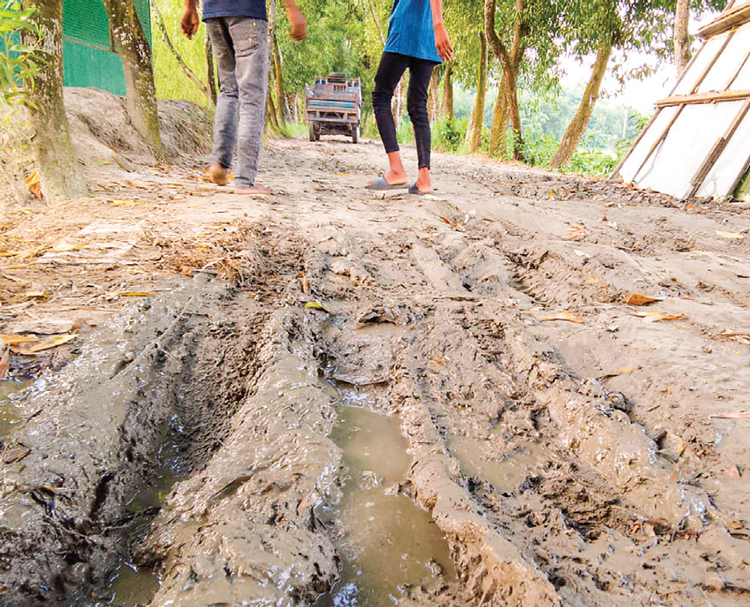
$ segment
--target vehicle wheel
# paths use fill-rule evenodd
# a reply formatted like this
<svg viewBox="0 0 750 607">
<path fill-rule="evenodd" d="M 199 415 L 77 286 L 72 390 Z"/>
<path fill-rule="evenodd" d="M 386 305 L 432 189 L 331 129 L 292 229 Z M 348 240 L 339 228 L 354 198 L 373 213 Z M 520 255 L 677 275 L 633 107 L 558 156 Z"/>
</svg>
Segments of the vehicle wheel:
<svg viewBox="0 0 750 607">
<path fill-rule="evenodd" d="M 309 140 L 312 142 L 319 140 L 319 136 L 316 132 L 315 126 L 314 122 L 310 122 L 309 125 Z"/>
<path fill-rule="evenodd" d="M 360 136 L 360 126 L 358 125 L 353 129 L 352 136 L 352 143 L 357 144 L 359 140 Z"/>
</svg>

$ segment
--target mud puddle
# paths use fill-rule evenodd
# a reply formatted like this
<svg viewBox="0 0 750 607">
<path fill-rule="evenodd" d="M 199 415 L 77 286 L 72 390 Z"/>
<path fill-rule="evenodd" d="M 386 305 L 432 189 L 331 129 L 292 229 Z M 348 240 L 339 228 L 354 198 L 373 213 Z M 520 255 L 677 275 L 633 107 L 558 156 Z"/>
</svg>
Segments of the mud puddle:
<svg viewBox="0 0 750 607">
<path fill-rule="evenodd" d="M 338 411 L 339 421 L 332 434 L 333 441 L 342 449 L 346 475 L 340 502 L 327 514 L 337 522 L 337 547 L 343 566 L 340 580 L 331 592 L 319 598 L 315 607 L 365 605 L 385 605 L 397 602 L 409 586 L 428 584 L 441 576 L 448 580 L 456 579 L 446 540 L 432 521 L 429 513 L 419 508 L 405 493 L 409 489 L 405 480 L 412 459 L 407 453 L 408 441 L 402 436 L 398 419 L 351 406 L 341 406 Z"/>
<path fill-rule="evenodd" d="M 455 436 L 450 438 L 447 442 L 449 448 L 455 455 L 459 462 L 462 473 L 467 476 L 490 483 L 497 491 L 503 494 L 508 494 L 514 492 L 523 484 L 527 477 L 543 464 L 545 456 L 543 448 L 535 443 L 530 443 L 498 456 L 492 453 L 492 446 L 489 441 L 473 439 L 468 437 Z"/>
<path fill-rule="evenodd" d="M 0 381 L 0 437 L 6 437 L 11 433 L 14 427 L 21 422 L 21 417 L 16 406 L 9 397 L 27 387 L 31 382 L 27 380 L 23 381 Z"/>
</svg>

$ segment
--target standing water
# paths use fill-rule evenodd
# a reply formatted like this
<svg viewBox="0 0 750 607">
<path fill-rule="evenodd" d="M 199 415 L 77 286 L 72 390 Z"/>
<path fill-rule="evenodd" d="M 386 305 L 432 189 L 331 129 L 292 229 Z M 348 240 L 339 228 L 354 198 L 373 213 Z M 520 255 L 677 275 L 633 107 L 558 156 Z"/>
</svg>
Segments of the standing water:
<svg viewBox="0 0 750 607">
<path fill-rule="evenodd" d="M 447 543 L 428 512 L 421 509 L 409 498 L 398 492 L 398 483 L 405 479 L 412 460 L 407 453 L 408 443 L 401 434 L 398 419 L 351 407 L 340 407 L 338 424 L 331 437 L 343 451 L 343 462 L 348 472 L 343 489 L 343 495 L 333 514 L 340 526 L 337 547 L 343 566 L 341 579 L 332 592 L 320 598 L 316 607 L 397 604 L 405 585 L 427 584 L 442 573 L 450 579 L 455 577 Z"/>
<path fill-rule="evenodd" d="M 0 437 L 7 437 L 12 431 L 14 426 L 21 422 L 21 417 L 15 405 L 10 401 L 9 396 L 27 387 L 32 382 L 26 381 L 16 381 L 8 380 L 6 381 L 0 381 Z"/>
</svg>

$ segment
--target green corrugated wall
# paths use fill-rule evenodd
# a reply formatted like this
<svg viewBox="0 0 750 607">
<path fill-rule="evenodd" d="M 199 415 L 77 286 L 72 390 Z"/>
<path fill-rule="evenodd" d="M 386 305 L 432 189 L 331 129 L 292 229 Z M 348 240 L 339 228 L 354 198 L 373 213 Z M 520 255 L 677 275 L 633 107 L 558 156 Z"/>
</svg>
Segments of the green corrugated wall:
<svg viewBox="0 0 750 607">
<path fill-rule="evenodd" d="M 125 84 L 121 61 L 113 49 L 110 37 L 108 18 L 102 0 L 63 0 L 64 86 L 90 87 L 103 89 L 118 95 L 125 95 Z M 149 0 L 133 0 L 150 45 L 152 43 Z"/>
</svg>

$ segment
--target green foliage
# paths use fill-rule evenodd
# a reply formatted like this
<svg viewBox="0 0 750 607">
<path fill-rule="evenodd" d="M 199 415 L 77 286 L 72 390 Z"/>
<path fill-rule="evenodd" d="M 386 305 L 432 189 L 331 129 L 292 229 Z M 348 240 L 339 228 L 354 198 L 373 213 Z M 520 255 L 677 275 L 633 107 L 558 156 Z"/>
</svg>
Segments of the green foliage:
<svg viewBox="0 0 750 607">
<path fill-rule="evenodd" d="M 434 149 L 438 151 L 455 153 L 460 149 L 465 139 L 468 125 L 468 120 L 455 118 L 451 119 L 445 118 L 434 124 L 432 130 L 432 141 Z"/>
<path fill-rule="evenodd" d="M 36 33 L 37 29 L 31 19 L 36 9 L 23 9 L 19 0 L 3 0 L 0 4 L 0 98 L 6 102 L 15 102 L 23 99 L 23 82 L 33 82 L 33 78 L 42 66 L 42 58 L 35 48 L 22 43 L 21 39 L 23 32 Z"/>
<path fill-rule="evenodd" d="M 208 104 L 207 98 L 193 82 L 184 74 L 177 61 L 169 51 L 155 22 L 152 22 L 154 76 L 157 95 L 158 99 L 184 99 L 203 106 Z M 183 4 L 169 0 L 152 0 L 162 15 L 170 39 L 182 58 L 198 77 L 205 81 L 206 77 L 205 42 L 205 27 L 202 22 L 197 33 L 190 41 L 184 37 L 180 30 L 179 22 Z M 152 21 L 156 20 L 156 11 L 152 11 Z"/>
</svg>

